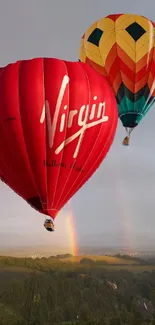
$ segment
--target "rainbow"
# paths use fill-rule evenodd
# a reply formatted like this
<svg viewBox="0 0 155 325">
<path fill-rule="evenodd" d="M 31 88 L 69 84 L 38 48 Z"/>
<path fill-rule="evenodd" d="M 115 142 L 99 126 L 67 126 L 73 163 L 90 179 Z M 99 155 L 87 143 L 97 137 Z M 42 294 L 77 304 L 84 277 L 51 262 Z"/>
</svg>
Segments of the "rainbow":
<svg viewBox="0 0 155 325">
<path fill-rule="evenodd" d="M 133 245 L 132 234 L 133 231 L 132 216 L 133 213 L 131 208 L 130 195 L 128 192 L 126 182 L 123 181 L 123 177 L 124 171 L 122 164 L 120 169 L 120 162 L 121 164 L 120 160 L 119 163 L 117 167 L 117 172 L 114 166 L 114 169 L 113 178 L 115 186 L 117 202 L 120 213 L 119 218 L 120 216 L 121 223 L 121 227 L 122 239 L 125 244 L 124 246 L 129 247 L 127 248 L 131 249 Z M 125 174 L 124 177 L 125 179 Z"/>
<path fill-rule="evenodd" d="M 78 254 L 78 246 L 77 235 L 76 231 L 75 218 L 73 216 L 72 212 L 70 212 L 67 217 L 66 219 L 67 223 L 67 230 L 69 231 L 67 231 L 69 235 L 69 244 L 71 251 L 71 253 L 73 256 L 77 256 Z"/>
</svg>

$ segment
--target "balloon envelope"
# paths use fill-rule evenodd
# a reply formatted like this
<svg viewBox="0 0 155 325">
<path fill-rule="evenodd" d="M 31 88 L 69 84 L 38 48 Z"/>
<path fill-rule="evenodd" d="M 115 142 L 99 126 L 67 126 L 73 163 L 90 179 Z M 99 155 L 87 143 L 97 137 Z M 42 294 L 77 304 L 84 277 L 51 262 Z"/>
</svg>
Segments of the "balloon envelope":
<svg viewBox="0 0 155 325">
<path fill-rule="evenodd" d="M 128 14 L 113 14 L 99 20 L 90 26 L 81 39 L 81 44 L 79 57 L 80 61 L 88 63 L 97 71 L 106 76 L 114 91 L 118 105 L 119 117 L 124 127 L 132 129 L 137 126 L 142 119 L 144 117 L 155 100 L 155 24 L 146 18 L 138 15 Z"/>
<path fill-rule="evenodd" d="M 115 98 L 106 80 L 92 69 L 89 65 L 78 62 L 67 62 L 50 58 L 38 58 L 30 60 L 20 61 L 9 65 L 3 68 L 0 74 L 0 175 L 3 181 L 7 184 L 33 207 L 42 213 L 50 216 L 54 219 L 59 211 L 64 205 L 90 177 L 100 164 L 110 148 L 115 134 L 118 116 Z"/>
</svg>

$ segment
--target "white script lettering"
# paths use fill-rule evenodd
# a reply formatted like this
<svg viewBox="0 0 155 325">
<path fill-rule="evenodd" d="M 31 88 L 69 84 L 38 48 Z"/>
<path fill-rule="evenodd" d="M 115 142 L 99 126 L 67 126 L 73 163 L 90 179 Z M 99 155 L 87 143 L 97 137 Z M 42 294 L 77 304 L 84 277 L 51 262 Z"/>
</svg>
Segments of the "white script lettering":
<svg viewBox="0 0 155 325">
<path fill-rule="evenodd" d="M 95 126 L 104 122 L 108 121 L 109 117 L 105 115 L 105 102 L 100 102 L 97 108 L 97 104 L 95 103 L 92 104 L 91 109 L 89 104 L 80 106 L 82 107 L 78 110 L 76 109 L 68 111 L 68 106 L 64 105 L 63 109 L 64 111 L 61 116 L 60 121 L 59 132 L 63 132 L 64 130 L 66 118 L 67 118 L 67 128 L 71 128 L 75 117 L 77 114 L 77 123 L 80 128 L 77 132 L 73 134 L 62 142 L 55 151 L 56 154 L 58 154 L 62 151 L 65 146 L 73 141 L 79 137 L 77 146 L 76 146 L 73 158 L 76 158 L 78 154 L 84 133 L 85 133 L 86 129 L 91 128 Z M 53 121 L 51 121 L 51 117 L 49 103 L 46 99 L 41 116 L 40 123 L 44 123 L 46 117 L 48 136 L 49 148 L 52 148 L 54 141 L 58 120 L 60 110 L 67 85 L 69 82 L 69 76 L 65 75 L 62 82 L 57 100 L 54 114 Z M 91 121 L 95 118 L 96 108 L 97 110 L 97 121 Z M 93 97 L 94 103 L 97 99 L 97 95 Z"/>
</svg>

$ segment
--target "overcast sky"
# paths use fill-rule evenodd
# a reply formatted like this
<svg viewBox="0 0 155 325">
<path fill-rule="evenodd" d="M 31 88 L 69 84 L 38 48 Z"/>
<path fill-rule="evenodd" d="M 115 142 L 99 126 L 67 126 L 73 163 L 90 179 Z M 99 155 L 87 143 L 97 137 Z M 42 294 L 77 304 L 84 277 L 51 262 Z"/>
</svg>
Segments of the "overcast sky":
<svg viewBox="0 0 155 325">
<path fill-rule="evenodd" d="M 120 123 L 114 143 L 104 162 L 92 178 L 74 197 L 71 202 L 73 214 L 75 218 L 79 244 L 130 245 L 138 245 L 153 244 L 155 239 L 155 110 L 154 105 L 140 125 L 133 133 L 130 147 L 126 148 L 120 145 L 125 133 Z M 122 0 L 36 0 L 0 0 L 0 65 L 2 66 L 20 59 L 26 59 L 34 57 L 55 57 L 73 61 L 78 59 L 78 51 L 81 35 L 95 20 L 112 13 L 134 13 L 141 14 L 155 21 L 155 5 L 154 0 L 143 1 L 139 0 L 134 1 Z M 47 233 L 43 227 L 44 217 L 32 209 L 6 186 L 1 182 L 0 187 L 0 246 L 8 244 L 12 246 L 30 244 L 51 245 L 65 245 L 67 235 L 64 231 L 68 206 L 61 212 L 56 221 L 56 232 L 52 235 Z"/>
</svg>

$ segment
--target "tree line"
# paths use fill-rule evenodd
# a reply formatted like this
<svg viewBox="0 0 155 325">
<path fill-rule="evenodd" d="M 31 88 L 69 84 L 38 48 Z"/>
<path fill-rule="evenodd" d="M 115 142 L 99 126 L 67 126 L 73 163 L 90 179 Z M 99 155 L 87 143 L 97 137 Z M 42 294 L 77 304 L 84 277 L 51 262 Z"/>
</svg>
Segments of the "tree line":
<svg viewBox="0 0 155 325">
<path fill-rule="evenodd" d="M 0 325 L 89 325 L 147 325 L 145 324 L 155 325 L 155 318 L 154 314 L 155 302 L 155 271 L 139 273 L 130 272 L 126 270 L 114 271 L 110 271 L 99 265 L 93 266 L 93 262 L 92 264 L 85 260 L 80 265 L 64 263 L 55 257 L 38 259 L 22 258 L 0 257 Z M 116 284 L 115 290 L 112 284 Z"/>
</svg>

